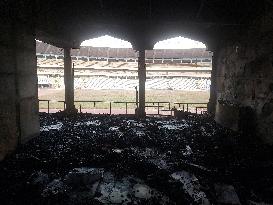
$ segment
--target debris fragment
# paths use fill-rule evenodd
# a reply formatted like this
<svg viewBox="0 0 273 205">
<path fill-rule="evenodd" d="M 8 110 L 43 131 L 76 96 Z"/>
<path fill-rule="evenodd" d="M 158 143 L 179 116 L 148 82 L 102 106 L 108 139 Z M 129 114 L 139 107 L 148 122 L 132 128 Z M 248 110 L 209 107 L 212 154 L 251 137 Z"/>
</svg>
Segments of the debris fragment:
<svg viewBox="0 0 273 205">
<path fill-rule="evenodd" d="M 239 205 L 241 204 L 238 196 L 233 186 L 231 185 L 221 184 L 217 183 L 219 184 L 215 184 L 215 189 L 217 197 L 217 202 L 221 204 L 226 204 Z"/>
<path fill-rule="evenodd" d="M 193 152 L 190 146 L 188 145 L 186 145 L 186 151 L 182 154 L 186 156 L 193 154 Z"/>
<path fill-rule="evenodd" d="M 188 172 L 184 171 L 178 171 L 180 172 L 176 172 L 171 175 L 172 178 L 182 183 L 184 192 L 190 196 L 193 200 L 196 203 L 200 204 L 209 205 L 210 203 L 206 196 L 206 194 L 202 191 L 200 189 L 200 185 L 197 178 L 192 174 Z"/>
<path fill-rule="evenodd" d="M 75 168 L 71 171 L 65 176 L 65 182 L 70 185 L 75 187 L 86 186 L 91 185 L 102 178 L 104 170 L 100 168 L 91 168 L 83 167 L 81 168 Z"/>
<path fill-rule="evenodd" d="M 53 181 L 48 184 L 44 190 L 43 190 L 41 195 L 44 197 L 48 197 L 52 195 L 62 194 L 65 193 L 66 189 L 67 189 L 66 185 L 60 180 L 62 179 L 54 179 Z"/>
</svg>

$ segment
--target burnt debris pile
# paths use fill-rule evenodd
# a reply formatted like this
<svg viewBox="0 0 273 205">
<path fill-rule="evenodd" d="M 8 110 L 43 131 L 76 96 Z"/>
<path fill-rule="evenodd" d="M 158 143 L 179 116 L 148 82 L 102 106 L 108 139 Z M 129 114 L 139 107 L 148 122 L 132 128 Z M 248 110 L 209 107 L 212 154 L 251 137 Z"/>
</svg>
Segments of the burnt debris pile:
<svg viewBox="0 0 273 205">
<path fill-rule="evenodd" d="M 0 163 L 0 196 L 1 204 L 252 204 L 273 203 L 273 151 L 272 147 L 260 143 L 250 136 L 246 137 L 216 125 L 210 118 L 202 116 L 189 116 L 185 119 L 179 120 L 172 118 L 148 118 L 144 120 L 138 120 L 129 117 L 115 116 L 98 116 L 83 114 L 68 118 L 59 114 L 41 114 L 41 132 L 40 136 L 19 147 L 17 151 Z"/>
</svg>

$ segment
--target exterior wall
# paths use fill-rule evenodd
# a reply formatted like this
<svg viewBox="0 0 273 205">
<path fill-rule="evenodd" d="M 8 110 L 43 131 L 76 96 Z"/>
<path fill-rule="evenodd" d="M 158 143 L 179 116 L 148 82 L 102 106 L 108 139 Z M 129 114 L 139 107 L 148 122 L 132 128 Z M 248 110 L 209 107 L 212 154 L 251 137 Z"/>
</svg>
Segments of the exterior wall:
<svg viewBox="0 0 273 205">
<path fill-rule="evenodd" d="M 219 123 L 235 130 L 240 130 L 246 133 L 256 133 L 264 142 L 273 144 L 273 35 L 273 31 L 258 26 L 257 30 L 250 30 L 243 36 L 241 40 L 220 47 L 214 52 L 215 56 L 213 59 L 216 67 L 216 92 L 217 98 L 215 120 Z"/>
<path fill-rule="evenodd" d="M 36 61 L 35 38 L 33 32 L 27 27 L 19 25 L 13 25 L 11 23 L 7 25 L 0 23 L 0 30 L 5 32 L 0 32 L 0 114 L 0 161 L 10 152 L 14 150 L 19 143 L 23 143 L 32 137 L 39 134 L 38 96 L 37 81 Z"/>
</svg>

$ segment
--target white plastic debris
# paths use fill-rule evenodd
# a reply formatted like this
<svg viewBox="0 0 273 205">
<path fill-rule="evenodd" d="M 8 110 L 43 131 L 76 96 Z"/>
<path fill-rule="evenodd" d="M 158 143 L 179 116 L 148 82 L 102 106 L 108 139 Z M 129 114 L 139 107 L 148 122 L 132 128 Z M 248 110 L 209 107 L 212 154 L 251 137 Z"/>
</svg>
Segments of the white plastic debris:
<svg viewBox="0 0 273 205">
<path fill-rule="evenodd" d="M 58 124 L 44 126 L 40 128 L 41 133 L 43 131 L 56 130 L 60 130 L 63 126 L 64 125 L 60 122 L 56 123 Z"/>
<path fill-rule="evenodd" d="M 115 126 L 114 127 L 110 127 L 109 130 L 110 131 L 118 131 L 119 129 L 119 127 Z"/>
<path fill-rule="evenodd" d="M 114 152 L 119 154 L 122 153 L 123 150 L 121 149 L 113 149 L 113 153 Z"/>
<path fill-rule="evenodd" d="M 273 205 L 268 203 L 262 202 L 256 202 L 249 200 L 248 203 L 250 205 Z"/>
<path fill-rule="evenodd" d="M 141 136 L 145 136 L 145 132 L 141 130 L 138 130 L 134 133 L 138 136 L 141 137 Z"/>
<path fill-rule="evenodd" d="M 193 154 L 193 152 L 190 146 L 188 145 L 187 144 L 185 152 L 184 151 L 183 155 L 186 156 Z"/>
<path fill-rule="evenodd" d="M 89 125 L 97 126 L 101 125 L 101 122 L 98 120 L 94 120 L 94 121 L 80 122 L 74 124 L 74 126 L 80 126 L 84 125 L 91 126 Z"/>
<path fill-rule="evenodd" d="M 190 196 L 196 204 L 209 205 L 210 203 L 208 199 L 207 198 L 205 193 L 199 189 L 200 187 L 200 185 L 197 178 L 192 174 L 188 172 L 184 171 L 180 171 L 172 174 L 171 177 L 177 181 L 181 182 L 183 185 L 184 192 Z"/>
</svg>

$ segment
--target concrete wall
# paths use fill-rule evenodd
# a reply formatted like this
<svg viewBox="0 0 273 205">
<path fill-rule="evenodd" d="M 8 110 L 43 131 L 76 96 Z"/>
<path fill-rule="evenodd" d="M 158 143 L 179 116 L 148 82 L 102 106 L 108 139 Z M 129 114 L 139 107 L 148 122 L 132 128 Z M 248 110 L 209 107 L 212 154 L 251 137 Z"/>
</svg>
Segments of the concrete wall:
<svg viewBox="0 0 273 205">
<path fill-rule="evenodd" d="M 214 64 L 216 68 L 216 109 L 215 120 L 219 123 L 235 130 L 240 130 L 249 133 L 256 133 L 264 142 L 273 144 L 273 27 L 256 23 L 256 29 L 250 29 L 235 41 L 223 44 L 214 51 Z"/>
<path fill-rule="evenodd" d="M 38 101 L 36 57 L 36 52 L 34 30 L 22 24 L 15 25 L 11 23 L 7 24 L 1 23 L 0 26 L 0 83 L 0 160 L 2 160 L 6 154 L 14 150 L 19 143 L 24 143 L 30 138 L 39 134 L 39 124 Z"/>
</svg>

